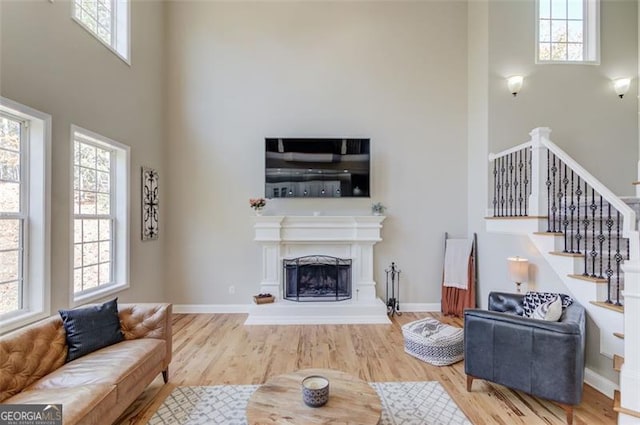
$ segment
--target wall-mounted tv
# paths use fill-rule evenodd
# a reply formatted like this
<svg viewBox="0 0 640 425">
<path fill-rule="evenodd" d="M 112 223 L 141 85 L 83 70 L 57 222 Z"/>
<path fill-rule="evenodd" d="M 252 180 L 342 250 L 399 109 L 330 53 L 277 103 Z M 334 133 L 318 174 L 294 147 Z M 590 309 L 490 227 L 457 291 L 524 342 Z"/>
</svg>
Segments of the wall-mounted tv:
<svg viewBox="0 0 640 425">
<path fill-rule="evenodd" d="M 349 197 L 370 197 L 370 139 L 306 138 L 265 138 L 265 198 L 326 198 Z"/>
</svg>

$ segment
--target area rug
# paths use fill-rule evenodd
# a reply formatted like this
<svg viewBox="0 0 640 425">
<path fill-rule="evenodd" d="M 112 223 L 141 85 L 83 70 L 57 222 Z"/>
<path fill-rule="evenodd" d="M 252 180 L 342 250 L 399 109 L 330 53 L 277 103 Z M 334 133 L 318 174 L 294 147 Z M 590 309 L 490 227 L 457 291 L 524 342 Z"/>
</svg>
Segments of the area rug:
<svg viewBox="0 0 640 425">
<path fill-rule="evenodd" d="M 249 398 L 259 385 L 223 385 L 221 386 L 188 386 L 175 388 L 150 420 L 147 425 L 246 425 L 245 411 Z M 440 384 L 434 381 L 424 382 L 396 382 L 370 383 L 382 400 L 382 417 L 379 425 L 472 425 L 470 422 Z"/>
</svg>

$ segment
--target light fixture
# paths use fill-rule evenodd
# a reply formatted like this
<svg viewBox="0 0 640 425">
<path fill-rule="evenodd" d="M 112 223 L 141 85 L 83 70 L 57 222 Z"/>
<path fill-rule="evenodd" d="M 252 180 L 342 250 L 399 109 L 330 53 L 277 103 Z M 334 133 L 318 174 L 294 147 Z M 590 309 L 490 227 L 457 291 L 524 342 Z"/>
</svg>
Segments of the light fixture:
<svg viewBox="0 0 640 425">
<path fill-rule="evenodd" d="M 623 97 L 628 91 L 630 87 L 630 79 L 628 78 L 621 78 L 613 80 L 614 89 L 617 95 L 622 99 Z"/>
<path fill-rule="evenodd" d="M 509 280 L 515 282 L 517 287 L 517 292 L 521 294 L 521 284 L 528 281 L 528 260 L 523 258 L 517 257 L 511 257 L 507 258 L 508 264 L 508 274 Z"/>
<path fill-rule="evenodd" d="M 514 97 L 518 94 L 522 87 L 523 83 L 523 76 L 512 76 L 507 79 L 508 88 Z"/>
</svg>

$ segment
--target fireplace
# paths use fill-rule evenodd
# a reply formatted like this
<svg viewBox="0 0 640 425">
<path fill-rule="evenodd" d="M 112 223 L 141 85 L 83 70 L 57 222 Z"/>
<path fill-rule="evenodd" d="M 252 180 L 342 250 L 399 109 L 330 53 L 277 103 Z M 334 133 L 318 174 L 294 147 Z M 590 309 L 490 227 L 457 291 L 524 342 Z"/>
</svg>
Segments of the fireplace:
<svg viewBox="0 0 640 425">
<path fill-rule="evenodd" d="M 351 299 L 352 294 L 351 275 L 352 260 L 329 256 L 319 255 L 311 255 L 297 258 L 283 260 L 283 293 L 285 299 L 299 302 L 310 301 L 340 301 Z"/>
</svg>

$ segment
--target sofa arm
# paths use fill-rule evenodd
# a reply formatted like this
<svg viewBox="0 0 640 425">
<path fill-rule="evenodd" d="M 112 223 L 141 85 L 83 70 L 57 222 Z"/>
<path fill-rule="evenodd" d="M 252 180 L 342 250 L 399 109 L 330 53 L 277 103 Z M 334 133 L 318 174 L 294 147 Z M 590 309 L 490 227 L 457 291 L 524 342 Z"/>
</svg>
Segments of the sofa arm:
<svg viewBox="0 0 640 425">
<path fill-rule="evenodd" d="M 122 331 L 126 340 L 145 338 L 155 338 L 165 340 L 166 352 L 164 366 L 167 367 L 171 361 L 172 351 L 172 305 L 165 303 L 158 304 L 150 303 L 142 304 L 119 304 L 118 308 Z"/>
</svg>

